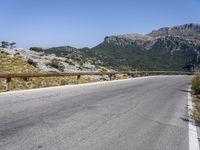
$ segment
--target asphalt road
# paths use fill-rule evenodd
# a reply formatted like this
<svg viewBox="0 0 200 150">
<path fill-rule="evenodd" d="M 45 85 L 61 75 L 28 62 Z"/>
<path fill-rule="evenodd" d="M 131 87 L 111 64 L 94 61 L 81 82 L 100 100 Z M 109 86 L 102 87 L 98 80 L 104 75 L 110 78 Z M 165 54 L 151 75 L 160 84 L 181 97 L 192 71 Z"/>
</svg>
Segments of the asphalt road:
<svg viewBox="0 0 200 150">
<path fill-rule="evenodd" d="M 67 86 L 55 88 L 6 93 L 0 94 L 0 150 L 92 150 L 189 150 L 188 125 L 186 113 L 187 109 L 187 92 L 191 77 L 187 76 L 159 76 L 157 77 L 150 77 L 127 80 L 75 86 Z"/>
</svg>

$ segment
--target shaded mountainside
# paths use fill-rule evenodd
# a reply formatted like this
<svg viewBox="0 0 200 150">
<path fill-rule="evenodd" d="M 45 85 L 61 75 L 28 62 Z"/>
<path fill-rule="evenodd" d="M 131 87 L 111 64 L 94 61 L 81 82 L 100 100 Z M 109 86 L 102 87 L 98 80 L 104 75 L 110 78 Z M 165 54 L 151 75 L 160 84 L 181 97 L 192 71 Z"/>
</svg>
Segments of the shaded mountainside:
<svg viewBox="0 0 200 150">
<path fill-rule="evenodd" d="M 101 65 L 109 67 L 113 69 L 122 70 L 133 70 L 135 69 L 142 70 L 196 70 L 199 68 L 200 60 L 199 56 L 200 48 L 200 24 L 186 24 L 179 26 L 162 28 L 158 30 L 155 30 L 150 33 L 146 35 L 134 34 L 128 34 L 115 36 L 111 36 L 105 37 L 104 41 L 96 47 L 89 49 L 90 48 L 77 49 L 71 51 L 67 50 L 63 50 L 58 48 L 56 50 L 46 50 L 46 52 L 56 53 L 58 55 L 80 55 L 88 60 L 95 65 Z"/>
</svg>

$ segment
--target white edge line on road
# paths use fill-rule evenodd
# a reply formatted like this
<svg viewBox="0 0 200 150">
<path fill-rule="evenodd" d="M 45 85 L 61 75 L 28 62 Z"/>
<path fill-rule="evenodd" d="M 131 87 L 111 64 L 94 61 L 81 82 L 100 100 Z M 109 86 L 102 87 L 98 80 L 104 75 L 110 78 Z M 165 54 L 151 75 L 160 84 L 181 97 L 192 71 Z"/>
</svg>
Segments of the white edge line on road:
<svg viewBox="0 0 200 150">
<path fill-rule="evenodd" d="M 154 76 L 138 77 L 134 78 L 122 79 L 118 80 L 104 81 L 94 82 L 90 83 L 78 84 L 74 84 L 61 86 L 47 87 L 41 88 L 29 89 L 17 91 L 12 91 L 4 92 L 0 93 L 0 95 L 4 95 L 18 93 L 28 92 L 35 91 L 45 90 L 52 89 L 68 88 L 73 87 L 87 86 L 91 85 L 104 84 L 112 82 L 112 83 L 117 82 L 128 81 L 132 80 L 136 80 L 148 78 L 159 77 L 164 77 L 169 75 L 156 75 L 158 76 Z M 177 74 L 176 76 L 178 76 Z"/>
<path fill-rule="evenodd" d="M 188 124 L 189 128 L 188 130 L 189 134 L 189 150 L 200 150 L 199 147 L 198 137 L 197 133 L 197 129 L 195 125 L 194 126 L 195 122 L 189 115 L 189 126 Z M 188 108 L 189 110 L 193 110 L 192 97 L 190 91 L 191 88 L 189 88 L 188 93 Z"/>
</svg>

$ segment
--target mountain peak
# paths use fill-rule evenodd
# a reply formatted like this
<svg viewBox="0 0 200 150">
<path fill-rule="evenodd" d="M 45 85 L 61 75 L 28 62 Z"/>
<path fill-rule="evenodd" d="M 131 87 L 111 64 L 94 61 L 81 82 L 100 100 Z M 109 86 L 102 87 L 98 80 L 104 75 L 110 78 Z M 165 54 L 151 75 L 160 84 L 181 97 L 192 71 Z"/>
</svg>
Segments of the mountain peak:
<svg viewBox="0 0 200 150">
<path fill-rule="evenodd" d="M 154 30 L 148 34 L 146 35 L 153 37 L 170 36 L 182 36 L 189 39 L 196 39 L 200 40 L 200 24 L 189 23 L 191 24 L 187 24 L 171 27 L 167 27 L 161 28 L 157 30 Z"/>
<path fill-rule="evenodd" d="M 111 43 L 122 46 L 131 45 L 140 46 L 144 45 L 145 42 L 150 42 L 156 39 L 156 37 L 153 37 L 145 35 L 134 33 L 130 33 L 132 34 L 124 34 L 120 35 L 110 36 L 105 37 L 104 42 L 109 43 Z"/>
<path fill-rule="evenodd" d="M 144 41 L 153 39 L 152 37 L 136 33 L 131 33 L 129 34 L 124 34 L 120 35 L 108 36 L 105 38 L 105 41 L 109 41 L 117 38 L 118 39 L 122 39 L 136 41 L 142 41 L 140 40 Z"/>
</svg>

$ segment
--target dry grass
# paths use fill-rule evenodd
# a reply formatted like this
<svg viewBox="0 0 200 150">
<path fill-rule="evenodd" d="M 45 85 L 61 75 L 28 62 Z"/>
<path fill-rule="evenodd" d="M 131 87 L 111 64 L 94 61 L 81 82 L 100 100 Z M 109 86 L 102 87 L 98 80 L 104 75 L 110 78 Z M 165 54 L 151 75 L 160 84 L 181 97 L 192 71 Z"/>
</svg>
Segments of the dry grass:
<svg viewBox="0 0 200 150">
<path fill-rule="evenodd" d="M 193 95 L 193 101 L 195 105 L 194 104 L 194 108 L 195 109 L 191 110 L 191 116 L 195 121 L 200 122 L 200 96 L 198 95 Z"/>
<path fill-rule="evenodd" d="M 196 94 L 200 94 L 200 73 L 196 73 L 192 81 L 192 88 L 194 93 Z"/>
<path fill-rule="evenodd" d="M 116 79 L 120 80 L 121 79 L 127 79 L 131 77 L 126 74 L 117 74 L 116 77 Z"/>
<path fill-rule="evenodd" d="M 191 116 L 195 121 L 200 122 L 200 73 L 196 73 L 194 77 L 193 76 L 192 85 L 192 91 L 193 89 L 192 93 L 193 97 L 193 101 L 195 105 L 194 106 L 194 110 L 191 110 Z"/>
</svg>

